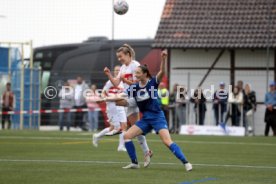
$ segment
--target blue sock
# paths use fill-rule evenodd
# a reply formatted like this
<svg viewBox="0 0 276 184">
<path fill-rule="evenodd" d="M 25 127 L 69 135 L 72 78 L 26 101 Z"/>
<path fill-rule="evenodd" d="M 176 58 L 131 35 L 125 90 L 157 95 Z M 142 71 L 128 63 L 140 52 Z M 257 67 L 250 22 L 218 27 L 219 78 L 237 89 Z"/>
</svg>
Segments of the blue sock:
<svg viewBox="0 0 276 184">
<path fill-rule="evenodd" d="M 138 164 L 136 153 L 134 145 L 132 141 L 127 141 L 126 143 L 125 141 L 125 146 L 127 151 L 132 163 L 137 164 Z"/>
<path fill-rule="evenodd" d="M 169 147 L 169 148 L 174 155 L 180 160 L 181 160 L 183 164 L 189 163 L 188 162 L 185 156 L 178 145 L 176 143 L 172 143 Z"/>
</svg>

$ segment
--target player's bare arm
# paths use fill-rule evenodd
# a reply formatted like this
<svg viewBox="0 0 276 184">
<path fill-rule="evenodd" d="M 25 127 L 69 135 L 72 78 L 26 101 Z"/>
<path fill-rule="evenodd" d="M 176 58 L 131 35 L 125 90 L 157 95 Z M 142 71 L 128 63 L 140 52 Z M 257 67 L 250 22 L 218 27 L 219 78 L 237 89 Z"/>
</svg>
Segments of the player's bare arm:
<svg viewBox="0 0 276 184">
<path fill-rule="evenodd" d="M 116 78 L 112 76 L 110 69 L 107 67 L 105 67 L 104 70 L 105 75 L 108 77 L 112 84 L 116 87 L 118 86 L 121 80 L 120 78 Z"/>
<path fill-rule="evenodd" d="M 105 101 L 110 102 L 115 102 L 123 100 L 126 100 L 127 96 L 125 93 L 119 93 L 121 94 L 117 94 L 110 96 L 107 97 L 106 96 Z"/>
<path fill-rule="evenodd" d="M 160 82 L 165 74 L 165 70 L 167 58 L 168 55 L 167 50 L 163 50 L 161 54 L 161 60 L 160 69 L 157 75 L 156 76 L 157 80 Z"/>
<path fill-rule="evenodd" d="M 129 85 L 131 85 L 137 82 L 138 81 L 126 80 L 128 79 L 124 78 L 124 75 L 121 75 L 120 78 L 120 80 Z"/>
</svg>

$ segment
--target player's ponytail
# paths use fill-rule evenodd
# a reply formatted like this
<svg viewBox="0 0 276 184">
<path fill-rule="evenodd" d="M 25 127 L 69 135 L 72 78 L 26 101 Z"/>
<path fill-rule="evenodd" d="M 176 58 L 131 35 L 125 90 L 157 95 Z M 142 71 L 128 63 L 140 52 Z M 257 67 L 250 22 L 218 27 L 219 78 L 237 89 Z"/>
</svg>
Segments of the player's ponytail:
<svg viewBox="0 0 276 184">
<path fill-rule="evenodd" d="M 119 52 L 123 52 L 125 54 L 129 54 L 132 60 L 135 60 L 135 52 L 133 48 L 129 45 L 128 44 L 124 44 L 118 49 L 117 50 L 117 54 Z"/>
<path fill-rule="evenodd" d="M 151 74 L 150 73 L 147 65 L 145 64 L 143 65 L 137 66 L 141 68 L 140 69 L 142 70 L 142 72 L 147 74 L 147 77 L 152 78 Z"/>
</svg>

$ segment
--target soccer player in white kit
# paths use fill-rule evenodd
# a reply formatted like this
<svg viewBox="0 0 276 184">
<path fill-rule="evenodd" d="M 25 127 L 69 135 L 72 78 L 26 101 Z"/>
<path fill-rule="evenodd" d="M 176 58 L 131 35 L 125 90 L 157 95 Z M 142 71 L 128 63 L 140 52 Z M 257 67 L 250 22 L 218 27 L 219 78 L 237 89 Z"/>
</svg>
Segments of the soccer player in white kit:
<svg viewBox="0 0 276 184">
<path fill-rule="evenodd" d="M 136 61 L 134 60 L 135 56 L 135 53 L 132 47 L 127 44 L 125 44 L 119 48 L 116 52 L 117 59 L 122 63 L 122 65 L 119 73 L 117 77 L 113 77 L 111 73 L 109 68 L 106 67 L 104 70 L 105 73 L 114 86 L 118 86 L 121 82 L 123 82 L 124 88 L 124 90 L 128 89 L 129 86 L 136 82 L 135 78 L 134 73 L 136 69 L 140 64 Z M 148 167 L 150 163 L 150 159 L 153 153 L 152 152 L 148 147 L 146 139 L 144 135 L 140 135 L 136 137 L 142 149 L 144 154 L 144 167 Z M 139 111 L 138 107 L 134 106 L 135 107 L 128 107 L 126 108 L 127 118 L 131 125 L 132 125 L 136 124 L 134 123 L 139 120 Z"/>
<path fill-rule="evenodd" d="M 96 148 L 98 146 L 98 142 L 100 138 L 106 135 L 113 135 L 117 134 L 122 130 L 126 130 L 127 126 L 127 119 L 126 115 L 125 108 L 121 106 L 116 106 L 115 102 L 106 102 L 106 111 L 108 118 L 109 122 L 111 126 L 104 129 L 100 132 L 93 135 L 93 139 L 92 143 Z M 118 86 L 115 87 L 110 80 L 108 80 L 105 85 L 104 87 L 101 95 L 103 98 L 108 97 L 117 96 L 115 95 L 122 93 L 124 90 L 122 81 Z M 119 142 L 118 151 L 126 151 L 124 144 L 123 134 L 121 133 L 119 136 Z M 120 70 L 120 66 L 115 66 L 114 69 L 114 76 L 117 76 Z"/>
</svg>

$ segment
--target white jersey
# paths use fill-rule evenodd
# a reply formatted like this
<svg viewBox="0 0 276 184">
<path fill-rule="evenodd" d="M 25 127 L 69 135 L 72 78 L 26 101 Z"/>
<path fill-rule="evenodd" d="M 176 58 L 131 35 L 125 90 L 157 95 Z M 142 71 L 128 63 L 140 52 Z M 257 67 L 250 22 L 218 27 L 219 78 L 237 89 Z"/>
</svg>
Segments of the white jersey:
<svg viewBox="0 0 276 184">
<path fill-rule="evenodd" d="M 107 108 L 106 113 L 107 111 L 107 114 L 110 124 L 114 125 L 115 128 L 119 128 L 120 127 L 120 123 L 124 123 L 127 122 L 126 113 L 124 107 L 120 106 L 116 106 L 115 102 L 106 102 Z M 108 80 L 103 89 L 105 93 L 109 96 L 118 94 L 123 92 L 124 91 L 122 82 L 116 87 L 112 84 L 110 80 Z"/>
<path fill-rule="evenodd" d="M 131 81 L 136 81 L 136 79 L 134 75 L 135 71 L 138 66 L 140 66 L 140 63 L 134 60 L 132 60 L 130 64 L 127 67 L 125 64 L 121 66 L 120 71 L 118 75 L 119 78 L 120 76 L 124 75 L 124 78 Z M 134 113 L 138 113 L 139 111 L 138 107 L 137 106 L 131 107 L 130 106 L 125 108 L 126 112 L 127 116 L 128 116 Z M 124 87 L 125 92 L 129 87 L 130 86 L 126 83 L 123 83 Z"/>
<path fill-rule="evenodd" d="M 121 81 L 120 83 L 116 88 L 109 79 L 109 81 L 108 81 L 107 81 L 103 89 L 104 91 L 105 93 L 106 91 L 107 96 L 115 95 L 123 92 L 124 91 L 123 84 Z M 115 102 L 106 102 L 107 107 L 107 111 L 108 111 L 112 113 L 111 111 L 114 111 L 114 114 L 117 108 L 119 110 L 122 109 L 124 108 L 121 106 L 116 106 Z"/>
<path fill-rule="evenodd" d="M 123 75 L 125 79 L 132 81 L 135 81 L 136 79 L 134 75 L 134 73 L 137 67 L 140 66 L 140 63 L 134 60 L 133 59 L 127 67 L 124 63 L 121 67 L 120 70 L 120 71 L 118 75 L 119 78 L 122 74 Z M 128 89 L 129 87 L 130 86 L 126 83 L 123 83 L 124 90 Z"/>
</svg>

